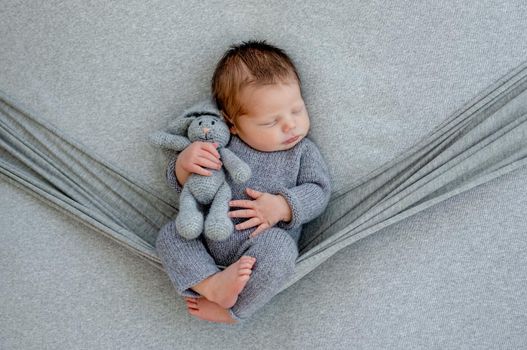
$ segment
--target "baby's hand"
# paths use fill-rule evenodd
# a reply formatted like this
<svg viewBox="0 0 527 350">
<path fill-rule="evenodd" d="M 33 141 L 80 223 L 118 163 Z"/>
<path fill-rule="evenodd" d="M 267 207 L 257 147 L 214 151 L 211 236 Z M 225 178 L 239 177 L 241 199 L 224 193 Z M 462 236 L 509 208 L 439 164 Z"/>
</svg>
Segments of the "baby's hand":
<svg viewBox="0 0 527 350">
<path fill-rule="evenodd" d="M 215 169 L 220 169 L 223 163 L 219 160 L 220 155 L 216 148 L 219 146 L 215 143 L 197 141 L 192 143 L 180 153 L 176 161 L 175 168 L 176 175 L 180 183 L 183 184 L 191 173 L 195 173 L 200 175 L 207 176 L 213 175 L 210 171 L 204 168 Z"/>
<path fill-rule="evenodd" d="M 247 187 L 246 192 L 253 200 L 234 200 L 229 203 L 231 207 L 244 208 L 246 209 L 230 211 L 228 217 L 247 218 L 249 219 L 235 226 L 237 230 L 241 230 L 253 227 L 258 226 L 256 230 L 250 235 L 251 238 L 255 237 L 266 229 L 271 227 L 280 221 L 287 222 L 291 220 L 291 210 L 285 198 L 280 195 L 276 195 L 260 192 Z"/>
</svg>

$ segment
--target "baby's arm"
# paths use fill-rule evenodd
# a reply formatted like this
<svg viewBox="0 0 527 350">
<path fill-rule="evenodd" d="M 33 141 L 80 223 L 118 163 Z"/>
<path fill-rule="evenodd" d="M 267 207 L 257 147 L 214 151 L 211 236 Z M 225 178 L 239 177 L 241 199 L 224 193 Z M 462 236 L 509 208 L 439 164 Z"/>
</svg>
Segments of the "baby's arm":
<svg viewBox="0 0 527 350">
<path fill-rule="evenodd" d="M 217 145 L 210 143 L 197 141 L 192 143 L 180 153 L 173 156 L 169 161 L 167 169 L 167 181 L 170 187 L 180 192 L 182 186 L 186 181 L 190 174 L 194 173 L 206 176 L 210 176 L 211 172 L 204 168 L 215 169 L 220 169 L 222 165 L 221 161 L 219 160 L 220 156 L 216 149 Z"/>
<path fill-rule="evenodd" d="M 275 225 L 283 229 L 289 230 L 297 227 L 312 220 L 321 214 L 327 205 L 331 194 L 329 171 L 317 147 L 311 141 L 307 140 L 306 145 L 301 157 L 300 170 L 297 179 L 297 187 L 281 189 L 274 194 L 258 192 L 247 188 L 247 194 L 254 200 L 241 200 L 231 201 L 230 206 L 244 209 L 232 211 L 228 214 L 232 217 L 248 218 L 249 219 L 235 226 L 239 230 L 258 226 L 251 236 L 257 235 L 264 230 Z"/>
<path fill-rule="evenodd" d="M 298 227 L 318 217 L 325 209 L 329 201 L 331 193 L 331 186 L 329 172 L 328 168 L 320 152 L 314 143 L 307 139 L 306 146 L 302 155 L 299 174 L 297 180 L 297 187 L 281 189 L 278 193 L 284 197 L 292 211 L 292 218 L 290 222 L 281 221 L 276 225 L 282 229 L 289 230 Z"/>
</svg>

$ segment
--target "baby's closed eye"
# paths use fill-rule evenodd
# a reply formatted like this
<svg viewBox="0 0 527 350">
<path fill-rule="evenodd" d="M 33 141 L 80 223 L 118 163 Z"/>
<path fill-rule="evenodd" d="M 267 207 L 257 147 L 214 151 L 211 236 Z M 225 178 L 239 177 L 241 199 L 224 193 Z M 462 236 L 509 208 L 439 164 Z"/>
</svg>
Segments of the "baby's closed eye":
<svg viewBox="0 0 527 350">
<path fill-rule="evenodd" d="M 276 125 L 277 121 L 275 120 L 273 121 L 272 121 L 265 123 L 260 124 L 260 126 L 269 127 Z"/>
</svg>

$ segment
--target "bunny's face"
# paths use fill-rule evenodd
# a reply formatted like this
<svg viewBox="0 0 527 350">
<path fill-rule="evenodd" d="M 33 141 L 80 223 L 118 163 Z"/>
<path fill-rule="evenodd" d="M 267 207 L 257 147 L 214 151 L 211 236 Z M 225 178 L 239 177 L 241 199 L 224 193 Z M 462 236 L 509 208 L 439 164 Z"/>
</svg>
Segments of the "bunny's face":
<svg viewBox="0 0 527 350">
<path fill-rule="evenodd" d="M 230 133 L 227 124 L 219 117 L 211 115 L 202 115 L 195 118 L 190 124 L 187 131 L 187 136 L 191 142 L 198 141 L 211 142 L 215 142 L 222 146 L 226 146 L 230 138 Z"/>
</svg>

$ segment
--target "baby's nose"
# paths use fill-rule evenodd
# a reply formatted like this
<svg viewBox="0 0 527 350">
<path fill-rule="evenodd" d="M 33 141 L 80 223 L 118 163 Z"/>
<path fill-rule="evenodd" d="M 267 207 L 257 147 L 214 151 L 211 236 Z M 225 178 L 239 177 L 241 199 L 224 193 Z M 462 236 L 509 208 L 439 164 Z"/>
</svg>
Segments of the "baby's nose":
<svg viewBox="0 0 527 350">
<path fill-rule="evenodd" d="M 284 129 L 287 131 L 293 129 L 297 128 L 296 127 L 296 124 L 294 120 L 289 120 L 284 123 Z"/>
<path fill-rule="evenodd" d="M 205 135 L 206 134 L 210 131 L 210 128 L 202 128 L 202 129 Z"/>
</svg>

